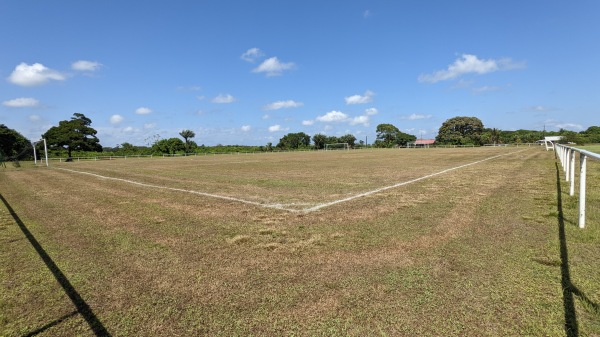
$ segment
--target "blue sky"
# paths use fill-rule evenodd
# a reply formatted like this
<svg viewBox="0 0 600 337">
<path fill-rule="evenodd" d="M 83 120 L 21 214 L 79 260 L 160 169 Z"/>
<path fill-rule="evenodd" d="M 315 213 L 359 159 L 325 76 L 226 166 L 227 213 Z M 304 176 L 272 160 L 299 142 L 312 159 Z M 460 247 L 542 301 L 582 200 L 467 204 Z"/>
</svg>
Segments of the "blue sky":
<svg viewBox="0 0 600 337">
<path fill-rule="evenodd" d="M 339 136 L 349 133 L 373 143 L 377 124 L 391 123 L 403 131 L 424 138 L 434 138 L 443 121 L 456 116 L 474 116 L 482 119 L 484 126 L 502 129 L 567 130 L 579 131 L 600 123 L 600 1 L 441 1 L 240 1 L 47 1 L 9 0 L 0 2 L 0 122 L 34 140 L 51 127 L 79 112 L 90 118 L 103 146 L 113 146 L 126 142 L 144 146 L 157 137 L 176 137 L 183 128 L 195 131 L 197 144 L 227 144 L 260 145 L 277 142 L 288 132 L 322 133 Z"/>
</svg>

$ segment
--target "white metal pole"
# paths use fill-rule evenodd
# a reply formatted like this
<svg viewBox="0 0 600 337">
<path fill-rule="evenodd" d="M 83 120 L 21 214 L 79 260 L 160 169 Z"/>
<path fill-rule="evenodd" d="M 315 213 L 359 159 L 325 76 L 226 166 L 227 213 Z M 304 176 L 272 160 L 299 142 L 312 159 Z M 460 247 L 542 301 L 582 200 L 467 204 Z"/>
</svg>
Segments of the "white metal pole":
<svg viewBox="0 0 600 337">
<path fill-rule="evenodd" d="M 587 157 L 584 153 L 580 153 L 580 184 L 579 207 L 579 228 L 585 228 L 585 214 L 586 192 L 586 167 Z"/>
<path fill-rule="evenodd" d="M 36 143 L 32 142 L 33 151 L 34 155 L 34 164 L 37 165 L 37 160 L 36 149 L 35 147 Z"/>
<path fill-rule="evenodd" d="M 574 195 L 575 183 L 575 176 L 574 178 L 575 172 L 575 151 L 571 151 L 570 164 L 570 196 L 572 196 Z"/>
<path fill-rule="evenodd" d="M 573 150 L 569 148 L 567 148 L 565 152 L 563 168 L 565 169 L 565 178 L 567 182 L 569 182 L 570 176 L 570 157 Z"/>
<path fill-rule="evenodd" d="M 44 147 L 45 153 L 46 165 L 48 168 L 48 156 L 47 145 L 45 137 L 43 140 L 44 140 Z"/>
</svg>

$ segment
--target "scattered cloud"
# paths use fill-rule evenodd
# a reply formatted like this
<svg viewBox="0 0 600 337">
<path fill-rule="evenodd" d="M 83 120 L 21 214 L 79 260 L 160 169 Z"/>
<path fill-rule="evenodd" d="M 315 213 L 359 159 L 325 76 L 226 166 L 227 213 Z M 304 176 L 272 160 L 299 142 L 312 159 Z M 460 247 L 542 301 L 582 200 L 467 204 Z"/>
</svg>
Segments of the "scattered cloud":
<svg viewBox="0 0 600 337">
<path fill-rule="evenodd" d="M 269 132 L 273 132 L 284 131 L 288 130 L 288 128 L 282 128 L 281 125 L 272 125 L 274 126 L 270 126 L 268 129 Z"/>
<path fill-rule="evenodd" d="M 71 66 L 72 69 L 78 71 L 83 71 L 92 72 L 98 70 L 102 67 L 102 64 L 98 63 L 99 62 L 92 61 L 78 60 L 80 61 L 73 62 Z"/>
<path fill-rule="evenodd" d="M 293 62 L 285 63 L 280 62 L 277 57 L 272 57 L 262 62 L 262 63 L 256 68 L 251 71 L 259 73 L 266 73 L 267 77 L 277 76 L 282 75 L 283 71 L 292 69 L 296 66 Z"/>
<path fill-rule="evenodd" d="M 204 95 L 200 95 L 195 97 L 199 100 L 204 100 L 206 97 Z"/>
<path fill-rule="evenodd" d="M 348 119 L 348 115 L 344 114 L 343 112 L 337 111 L 331 111 L 322 116 L 319 116 L 315 119 L 320 122 L 342 122 L 347 120 Z"/>
<path fill-rule="evenodd" d="M 265 120 L 270 119 L 270 115 L 266 114 L 262 116 L 262 119 Z"/>
<path fill-rule="evenodd" d="M 241 129 L 243 132 L 247 132 L 251 130 L 251 126 L 249 125 L 245 125 L 241 127 Z"/>
<path fill-rule="evenodd" d="M 267 110 L 276 110 L 284 108 L 291 108 L 302 107 L 304 104 L 301 102 L 297 102 L 292 100 L 289 100 L 285 101 L 278 101 L 271 103 L 267 105 L 262 109 Z"/>
<path fill-rule="evenodd" d="M 378 113 L 378 109 L 374 108 L 369 108 L 365 110 L 365 113 L 370 116 L 370 115 L 374 115 Z"/>
<path fill-rule="evenodd" d="M 156 127 L 156 123 L 147 123 L 143 125 L 144 129 L 152 129 Z"/>
<path fill-rule="evenodd" d="M 447 69 L 434 72 L 430 74 L 423 74 L 418 77 L 418 82 L 435 83 L 441 81 L 453 79 L 469 73 L 484 74 L 504 70 L 510 70 L 524 68 L 526 64 L 514 62 L 509 58 L 505 58 L 497 60 L 491 59 L 486 60 L 480 59 L 475 55 L 467 54 L 463 54 L 460 58 L 455 60 L 453 64 L 449 65 Z"/>
<path fill-rule="evenodd" d="M 115 114 L 116 115 L 112 115 L 109 120 L 111 124 L 116 125 L 121 123 L 124 119 L 121 115 Z"/>
<path fill-rule="evenodd" d="M 23 98 L 18 98 L 6 101 L 5 100 L 2 104 L 5 106 L 14 108 L 35 107 L 36 107 L 40 105 L 38 100 L 37 100 L 33 98 L 29 98 L 21 97 Z"/>
<path fill-rule="evenodd" d="M 180 86 L 176 88 L 178 91 L 182 91 L 186 92 L 191 91 L 198 91 L 202 90 L 202 87 L 198 86 Z"/>
<path fill-rule="evenodd" d="M 547 127 L 559 129 L 576 130 L 584 130 L 584 128 L 582 125 L 574 123 L 563 122 L 554 120 L 547 120 L 543 122 L 544 126 Z"/>
<path fill-rule="evenodd" d="M 66 79 L 67 76 L 57 71 L 46 67 L 42 64 L 36 63 L 29 65 L 25 63 L 21 63 L 15 67 L 8 79 L 11 83 L 22 86 L 29 87 L 37 86 L 45 84 L 51 80 L 62 81 Z"/>
<path fill-rule="evenodd" d="M 429 119 L 433 116 L 429 114 L 428 115 L 422 114 L 417 114 L 413 113 L 412 115 L 406 116 L 401 117 L 401 119 L 408 120 L 416 120 L 425 119 Z"/>
<path fill-rule="evenodd" d="M 212 101 L 213 103 L 226 104 L 230 103 L 235 102 L 236 99 L 231 95 L 229 94 L 219 94 L 219 95 L 212 99 Z"/>
<path fill-rule="evenodd" d="M 536 106 L 531 106 L 526 108 L 527 110 L 537 112 L 547 112 L 555 110 L 556 109 L 547 106 L 539 105 L 534 105 Z"/>
<path fill-rule="evenodd" d="M 32 115 L 28 116 L 29 121 L 33 122 L 37 122 L 41 121 L 41 117 L 38 115 Z"/>
<path fill-rule="evenodd" d="M 367 90 L 364 95 L 354 95 L 346 97 L 345 98 L 346 103 L 347 105 L 356 104 L 365 104 L 371 102 L 374 95 L 374 92 Z"/>
<path fill-rule="evenodd" d="M 149 108 L 145 107 L 141 107 L 135 110 L 136 115 L 137 114 L 140 115 L 144 115 L 152 113 L 152 110 Z"/>
<path fill-rule="evenodd" d="M 502 88 L 497 86 L 481 86 L 483 87 L 473 88 L 472 90 L 473 92 L 478 93 L 491 92 L 498 91 L 502 90 Z"/>
<path fill-rule="evenodd" d="M 362 116 L 358 116 L 354 118 L 352 118 L 349 122 L 350 125 L 363 125 L 366 127 L 370 126 L 369 125 L 370 119 L 368 115 L 364 115 Z"/>
<path fill-rule="evenodd" d="M 123 128 L 123 132 L 130 133 L 136 131 L 137 131 L 137 130 L 130 126 Z"/>
<path fill-rule="evenodd" d="M 302 125 L 305 126 L 310 126 L 314 124 L 316 122 L 313 120 L 304 120 L 303 122 L 302 120 Z"/>
<path fill-rule="evenodd" d="M 264 53 L 258 48 L 250 48 L 245 52 L 241 55 L 241 59 L 246 61 L 249 62 L 255 62 L 259 59 L 263 57 L 264 57 Z"/>
</svg>

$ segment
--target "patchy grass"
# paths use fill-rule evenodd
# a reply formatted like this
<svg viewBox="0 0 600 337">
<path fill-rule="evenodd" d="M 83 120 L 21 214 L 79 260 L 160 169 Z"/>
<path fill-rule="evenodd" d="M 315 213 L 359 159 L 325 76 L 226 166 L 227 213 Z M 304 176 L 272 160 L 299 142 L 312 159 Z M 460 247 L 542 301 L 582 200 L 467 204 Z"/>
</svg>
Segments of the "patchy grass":
<svg viewBox="0 0 600 337">
<path fill-rule="evenodd" d="M 99 335 L 103 328 L 114 336 L 262 335 L 351 336 L 375 335 L 580 336 L 599 334 L 600 273 L 596 272 L 600 258 L 599 163 L 589 161 L 588 229 L 577 229 L 577 200 L 568 196 L 567 185 L 555 166 L 554 153 L 535 149 L 482 149 L 423 149 L 248 155 L 146 160 L 140 159 L 61 164 L 65 167 L 152 184 L 205 191 L 264 202 L 294 202 L 303 207 L 393 184 L 502 153 L 506 156 L 310 213 L 295 213 L 168 190 L 154 189 L 52 169 L 12 168 L 0 172 L 0 245 L 0 335 L 21 336 L 35 333 L 39 336 Z M 56 266 L 52 271 L 23 231 L 24 227 Z M 73 290 L 81 301 L 74 301 Z"/>
</svg>

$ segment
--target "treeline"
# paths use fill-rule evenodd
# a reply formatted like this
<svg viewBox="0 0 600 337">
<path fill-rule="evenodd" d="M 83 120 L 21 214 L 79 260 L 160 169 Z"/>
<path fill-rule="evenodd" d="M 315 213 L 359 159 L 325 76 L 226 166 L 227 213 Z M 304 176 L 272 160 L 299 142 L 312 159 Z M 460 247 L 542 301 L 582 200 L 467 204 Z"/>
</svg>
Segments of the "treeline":
<svg viewBox="0 0 600 337">
<path fill-rule="evenodd" d="M 60 121 L 58 126 L 51 127 L 42 137 L 47 140 L 49 157 L 72 157 L 156 155 L 168 154 L 173 155 L 247 152 L 269 152 L 274 151 L 312 149 L 320 150 L 331 144 L 345 143 L 352 148 L 368 146 L 363 140 L 358 141 L 354 135 L 348 134 L 339 137 L 326 135 L 319 133 L 311 136 L 303 132 L 289 133 L 283 136 L 275 146 L 271 143 L 259 146 L 225 145 L 209 146 L 199 145 L 194 141 L 195 133 L 190 130 L 184 130 L 179 133 L 180 138 L 161 139 L 159 135 L 155 135 L 149 146 L 139 146 L 128 143 L 123 143 L 115 147 L 102 147 L 96 135 L 97 131 L 91 127 L 92 120 L 82 114 L 77 113 L 69 120 Z M 556 131 L 545 131 L 525 130 L 507 131 L 494 128 L 485 128 L 481 120 L 475 117 L 456 117 L 446 120 L 441 126 L 435 139 L 435 145 L 470 145 L 532 143 L 541 140 L 546 136 L 563 136 L 561 142 L 581 145 L 591 143 L 600 143 L 600 126 L 592 126 L 581 132 L 570 131 L 563 129 Z M 0 162 L 27 159 L 32 157 L 31 142 L 17 132 L 0 123 Z M 416 136 L 402 132 L 393 124 L 379 124 L 376 129 L 376 138 L 373 145 L 380 148 L 403 147 L 416 140 Z M 43 150 L 43 144 L 37 143 L 40 154 Z"/>
</svg>

